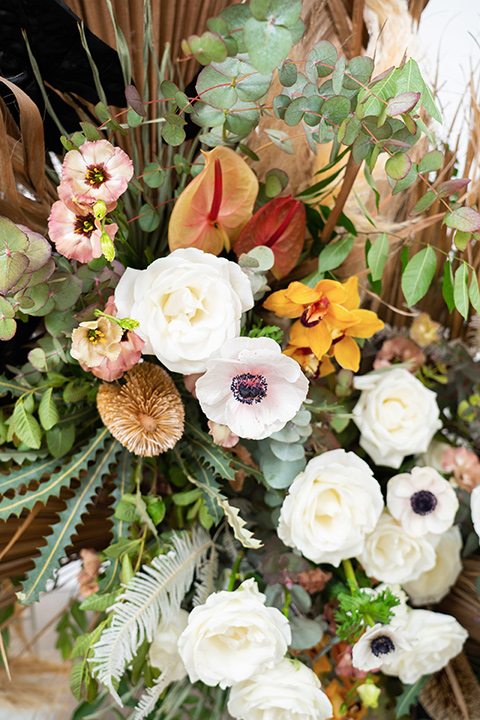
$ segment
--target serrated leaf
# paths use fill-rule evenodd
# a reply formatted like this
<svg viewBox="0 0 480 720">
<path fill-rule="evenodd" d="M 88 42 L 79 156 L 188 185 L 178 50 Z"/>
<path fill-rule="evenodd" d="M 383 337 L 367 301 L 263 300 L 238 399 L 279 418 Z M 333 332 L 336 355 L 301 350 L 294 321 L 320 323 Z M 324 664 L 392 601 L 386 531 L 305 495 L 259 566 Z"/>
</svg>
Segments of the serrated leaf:
<svg viewBox="0 0 480 720">
<path fill-rule="evenodd" d="M 468 282 L 468 268 L 465 263 L 461 263 L 455 272 L 454 279 L 454 297 L 455 307 L 465 320 L 468 316 L 469 303 Z"/>
<path fill-rule="evenodd" d="M 4 497 L 0 504 L 0 519 L 6 519 L 11 515 L 19 515 L 24 508 L 31 510 L 37 501 L 45 504 L 50 496 L 58 496 L 62 487 L 69 485 L 73 478 L 77 478 L 81 470 L 86 470 L 90 461 L 94 460 L 97 452 L 103 449 L 107 440 L 111 437 L 107 429 L 103 427 L 98 430 L 96 435 L 73 456 L 70 461 L 60 466 L 60 470 L 54 473 L 54 469 L 59 466 L 59 460 L 50 458 L 27 468 L 16 471 L 11 471 L 5 480 L 0 483 L 0 492 L 5 493 L 10 486 L 17 489 L 23 484 L 27 485 L 33 480 L 37 480 L 45 473 L 50 473 L 50 478 L 39 485 L 37 489 L 29 492 L 22 496 L 10 498 Z"/>
<path fill-rule="evenodd" d="M 15 405 L 15 407 L 11 421 L 14 434 L 30 448 L 35 449 L 40 448 L 43 432 L 36 418 L 29 412 L 27 412 L 24 401 L 20 399 Z"/>
<path fill-rule="evenodd" d="M 195 457 L 204 460 L 219 475 L 225 479 L 234 481 L 234 471 L 230 464 L 233 456 L 224 449 L 213 442 L 212 438 L 191 423 L 187 421 L 185 423 L 185 433 L 188 437 L 189 449 Z"/>
<path fill-rule="evenodd" d="M 48 388 L 43 395 L 38 408 L 38 414 L 42 427 L 46 430 L 50 430 L 55 426 L 59 419 L 59 413 L 53 398 L 53 388 Z"/>
<path fill-rule="evenodd" d="M 318 270 L 323 273 L 338 268 L 340 264 L 344 261 L 350 252 L 353 246 L 354 236 L 349 234 L 340 240 L 330 244 L 325 247 L 320 254 L 318 264 Z"/>
<path fill-rule="evenodd" d="M 383 233 L 377 237 L 367 254 L 368 264 L 371 274 L 373 283 L 374 282 L 381 280 L 385 264 L 387 260 L 389 251 L 389 241 L 386 233 Z"/>
<path fill-rule="evenodd" d="M 28 578 L 23 584 L 23 591 L 16 594 L 21 604 L 29 604 L 37 600 L 40 592 L 44 587 L 47 580 L 52 577 L 58 566 L 59 560 L 65 555 L 65 549 L 70 543 L 71 536 L 75 534 L 76 528 L 81 522 L 81 517 L 86 511 L 89 503 L 97 488 L 101 485 L 103 476 L 111 472 L 111 466 L 116 463 L 116 456 L 121 450 L 120 444 L 116 441 L 112 441 L 102 454 L 98 463 L 89 469 L 87 477 L 83 478 L 80 488 L 76 490 L 74 496 L 66 501 L 67 506 L 65 510 L 58 513 L 60 520 L 53 527 L 53 533 L 47 537 L 47 544 L 41 548 L 40 557 L 35 559 L 35 568 L 29 572 Z"/>
<path fill-rule="evenodd" d="M 402 275 L 402 279 L 401 284 L 403 293 L 409 307 L 413 306 L 416 303 L 426 294 L 434 275 L 436 266 L 436 258 L 435 251 L 429 246 L 413 256 L 408 263 Z"/>
</svg>

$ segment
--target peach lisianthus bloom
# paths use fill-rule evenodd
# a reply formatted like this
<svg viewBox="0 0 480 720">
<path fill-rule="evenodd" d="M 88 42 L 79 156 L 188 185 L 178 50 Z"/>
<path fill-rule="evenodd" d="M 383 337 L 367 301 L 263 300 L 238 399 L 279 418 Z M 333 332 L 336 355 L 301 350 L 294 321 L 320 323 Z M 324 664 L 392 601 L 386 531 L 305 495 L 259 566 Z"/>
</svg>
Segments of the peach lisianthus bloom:
<svg viewBox="0 0 480 720">
<path fill-rule="evenodd" d="M 89 369 L 99 366 L 105 357 L 115 361 L 120 353 L 120 342 L 123 334 L 123 330 L 120 326 L 104 317 L 100 317 L 92 321 L 82 322 L 79 327 L 73 330 L 72 335 L 72 347 L 70 352 L 73 358 L 78 360 L 82 363 Z"/>
<path fill-rule="evenodd" d="M 83 204 L 67 203 L 57 200 L 52 206 L 50 215 L 48 220 L 49 236 L 56 246 L 56 250 L 67 258 L 77 260 L 83 263 L 87 263 L 94 259 L 102 256 L 101 238 L 102 232 L 101 222 L 95 217 L 92 206 Z M 105 230 L 112 242 L 118 229 L 117 223 L 105 223 Z"/>
<path fill-rule="evenodd" d="M 355 315 L 343 306 L 347 298 L 347 291 L 341 283 L 331 280 L 322 280 L 312 288 L 299 282 L 293 282 L 284 290 L 278 291 L 269 296 L 264 303 L 264 307 L 281 317 L 300 318 L 292 327 L 291 334 L 297 333 L 302 335 L 301 342 L 294 341 L 295 345 L 302 347 L 310 347 L 318 359 L 322 358 L 329 350 L 333 341 L 332 333 L 333 329 L 343 330 L 358 321 Z"/>
<path fill-rule="evenodd" d="M 374 370 L 390 366 L 396 358 L 399 362 L 409 362 L 408 370 L 413 373 L 426 362 L 426 357 L 418 345 L 411 340 L 402 336 L 398 336 L 384 342 L 380 350 L 377 354 L 373 366 Z"/>
<path fill-rule="evenodd" d="M 168 235 L 170 250 L 192 247 L 217 255 L 224 249 L 229 250 L 252 215 L 254 203 L 258 192 L 258 179 L 242 158 L 230 148 L 219 146 L 205 154 L 205 168 L 187 186 L 176 201 L 169 224 Z"/>
<path fill-rule="evenodd" d="M 98 200 L 102 200 L 107 204 L 115 202 L 125 191 L 129 182 L 133 175 L 133 164 L 129 157 L 121 148 L 115 147 L 107 140 L 99 140 L 92 142 L 86 141 L 79 149 L 67 152 L 63 162 L 60 198 L 66 191 L 79 202 L 92 204 Z"/>
<path fill-rule="evenodd" d="M 453 473 L 455 482 L 464 490 L 470 492 L 480 484 L 480 461 L 477 455 L 470 450 L 464 447 L 448 447 L 443 451 L 442 460 L 442 471 Z"/>
</svg>

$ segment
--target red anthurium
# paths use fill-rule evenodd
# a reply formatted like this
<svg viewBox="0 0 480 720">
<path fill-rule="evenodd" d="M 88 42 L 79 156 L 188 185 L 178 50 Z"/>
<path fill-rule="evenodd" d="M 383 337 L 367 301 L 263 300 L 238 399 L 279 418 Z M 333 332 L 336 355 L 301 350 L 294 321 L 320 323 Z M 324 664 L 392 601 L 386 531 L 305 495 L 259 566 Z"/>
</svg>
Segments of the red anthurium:
<svg viewBox="0 0 480 720">
<path fill-rule="evenodd" d="M 278 280 L 287 275 L 295 266 L 302 250 L 305 237 L 306 220 L 305 205 L 300 201 L 290 196 L 273 199 L 262 207 L 249 221 L 243 229 L 234 247 L 234 251 L 238 256 L 243 253 L 247 253 L 253 248 L 260 245 L 265 245 L 271 248 L 275 257 L 275 263 L 271 271 Z"/>
<path fill-rule="evenodd" d="M 188 184 L 175 203 L 169 225 L 169 246 L 171 251 L 180 248 L 195 247 L 207 252 L 217 255 L 224 249 L 229 250 L 238 237 L 240 232 L 252 215 L 253 207 L 258 191 L 258 182 L 256 176 L 241 157 L 230 148 L 219 146 L 205 154 L 206 165 L 204 170 Z"/>
</svg>

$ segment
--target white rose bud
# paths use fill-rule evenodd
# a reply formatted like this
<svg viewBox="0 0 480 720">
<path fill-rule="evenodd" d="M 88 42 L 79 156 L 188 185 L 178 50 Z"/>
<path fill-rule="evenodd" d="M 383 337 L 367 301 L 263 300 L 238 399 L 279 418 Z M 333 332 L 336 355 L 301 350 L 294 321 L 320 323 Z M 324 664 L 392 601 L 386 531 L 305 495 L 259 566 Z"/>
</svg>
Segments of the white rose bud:
<svg viewBox="0 0 480 720">
<path fill-rule="evenodd" d="M 435 393 L 427 388 L 405 368 L 393 368 L 387 372 L 372 373 L 354 378 L 354 386 L 362 391 L 359 401 L 353 410 L 354 421 L 361 431 L 360 444 L 377 465 L 399 468 L 406 455 L 426 452 L 435 433 L 441 426 Z"/>
<path fill-rule="evenodd" d="M 228 687 L 243 681 L 267 667 L 272 666 L 280 661 L 284 655 L 291 640 L 291 633 L 287 618 L 278 609 L 265 606 L 265 595 L 261 594 L 254 580 L 250 579 L 244 582 L 236 592 L 221 591 L 210 595 L 205 604 L 195 607 L 190 614 L 188 625 L 180 637 L 178 645 L 180 655 L 187 669 L 191 682 L 199 680 L 210 686 Z"/>
<path fill-rule="evenodd" d="M 249 281 L 237 264 L 194 248 L 174 250 L 170 255 L 156 260 L 145 270 L 127 269 L 120 280 L 115 292 L 115 302 L 119 317 L 127 317 L 137 320 L 140 324 L 136 332 L 145 342 L 143 354 L 154 354 L 171 371 L 186 374 L 204 372 L 207 360 L 218 355 L 219 349 L 226 340 L 239 336 L 241 315 L 253 306 L 254 302 Z"/>
<path fill-rule="evenodd" d="M 273 667 L 232 688 L 228 705 L 228 711 L 232 717 L 238 720 L 306 720 L 326 720 L 333 716 L 333 708 L 314 672 L 298 661 L 285 658 Z"/>
<path fill-rule="evenodd" d="M 340 449 L 326 452 L 309 461 L 304 471 L 296 477 L 282 506 L 277 534 L 285 544 L 300 550 L 305 557 L 317 563 L 327 563 L 338 566 L 342 560 L 355 556 L 363 547 L 365 536 L 373 530 L 383 508 L 383 499 L 379 485 L 367 464 L 354 453 Z"/>
</svg>

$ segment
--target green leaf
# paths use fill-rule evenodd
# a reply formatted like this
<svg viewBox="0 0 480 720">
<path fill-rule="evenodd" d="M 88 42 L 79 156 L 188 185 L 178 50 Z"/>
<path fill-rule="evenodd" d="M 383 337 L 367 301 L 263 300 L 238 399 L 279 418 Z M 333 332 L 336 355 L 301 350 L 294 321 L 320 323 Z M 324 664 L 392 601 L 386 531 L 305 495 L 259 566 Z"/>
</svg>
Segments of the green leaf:
<svg viewBox="0 0 480 720">
<path fill-rule="evenodd" d="M 286 109 L 284 117 L 284 121 L 286 125 L 291 126 L 298 125 L 301 121 L 307 108 L 307 98 L 303 97 L 297 98 L 290 103 Z"/>
<path fill-rule="evenodd" d="M 412 164 L 409 156 L 405 153 L 398 153 L 386 160 L 385 167 L 385 171 L 389 177 L 395 180 L 401 180 L 407 176 L 411 168 Z"/>
<path fill-rule="evenodd" d="M 376 225 L 366 207 L 359 196 L 354 189 L 354 195 L 357 202 L 364 216 L 370 224 L 374 227 L 376 227 Z"/>
<path fill-rule="evenodd" d="M 465 320 L 468 316 L 469 303 L 468 282 L 468 268 L 465 263 L 461 263 L 455 272 L 454 279 L 454 297 L 455 307 Z"/>
<path fill-rule="evenodd" d="M 279 119 L 283 120 L 285 116 L 286 109 L 288 108 L 292 101 L 287 95 L 282 94 L 273 98 L 273 109 L 275 116 Z"/>
<path fill-rule="evenodd" d="M 47 446 L 51 454 L 55 458 L 59 458 L 68 453 L 71 449 L 75 440 L 76 431 L 75 430 L 75 423 L 60 425 L 57 425 L 46 432 L 46 436 Z"/>
<path fill-rule="evenodd" d="M 49 286 L 50 292 L 53 292 L 53 302 L 57 311 L 65 311 L 71 309 L 77 301 L 82 291 L 82 282 L 79 278 L 69 273 L 57 272 L 49 279 Z"/>
<path fill-rule="evenodd" d="M 411 211 L 410 210 L 410 215 L 414 215 L 419 214 L 423 212 L 427 209 L 436 201 L 437 195 L 433 190 L 428 190 L 420 199 L 415 205 Z"/>
<path fill-rule="evenodd" d="M 234 471 L 230 464 L 233 455 L 214 443 L 210 435 L 205 433 L 187 420 L 185 424 L 186 435 L 188 436 L 189 449 L 195 457 L 200 459 L 207 463 L 215 472 L 223 478 L 229 480 L 234 480 Z"/>
<path fill-rule="evenodd" d="M 458 192 L 467 186 L 471 181 L 470 179 L 466 178 L 452 178 L 449 180 L 439 184 L 436 188 L 436 190 L 440 197 L 447 197 L 452 195 Z"/>
<path fill-rule="evenodd" d="M 87 598 L 81 603 L 80 608 L 82 610 L 88 610 L 100 612 L 105 611 L 109 606 L 113 605 L 118 594 L 118 592 L 113 592 L 102 594 L 94 593 Z"/>
<path fill-rule="evenodd" d="M 480 214 L 472 208 L 468 207 L 462 207 L 447 213 L 443 221 L 448 227 L 457 229 L 463 232 L 474 232 L 480 230 Z"/>
<path fill-rule="evenodd" d="M 24 401 L 21 399 L 16 402 L 12 418 L 13 430 L 16 436 L 30 448 L 35 449 L 40 448 L 43 432 L 37 420 L 26 409 Z"/>
<path fill-rule="evenodd" d="M 335 95 L 340 95 L 341 93 L 344 76 L 346 65 L 346 60 L 344 55 L 341 55 L 336 62 L 332 76 L 332 85 Z"/>
<path fill-rule="evenodd" d="M 370 249 L 367 256 L 369 269 L 371 273 L 373 282 L 381 280 L 385 264 L 387 260 L 389 251 L 389 242 L 387 233 L 383 233 L 377 237 Z"/>
<path fill-rule="evenodd" d="M 305 74 L 312 83 L 317 83 L 318 78 L 326 77 L 332 73 L 338 57 L 337 51 L 334 45 L 327 41 L 319 41 L 314 47 L 307 57 L 305 68 Z"/>
<path fill-rule="evenodd" d="M 0 492 L 5 493 L 9 487 L 18 489 L 23 485 L 28 486 L 32 480 L 38 481 L 45 472 L 50 475 L 49 479 L 41 482 L 35 490 L 28 491 L 23 495 L 10 498 L 4 497 L 0 504 L 0 519 L 6 520 L 10 515 L 19 516 L 23 509 L 32 509 L 36 502 L 46 503 L 50 496 L 59 496 L 62 488 L 70 484 L 71 480 L 79 477 L 80 471 L 87 470 L 88 464 L 94 460 L 98 451 L 103 450 L 107 440 L 111 437 L 107 429 L 103 427 L 98 430 L 96 435 L 63 465 L 59 463 L 59 460 L 50 458 L 20 470 L 11 470 L 5 481 L 0 482 Z M 53 471 L 57 468 L 57 472 Z"/>
<path fill-rule="evenodd" d="M 44 393 L 40 402 L 38 410 L 38 414 L 42 427 L 46 430 L 51 430 L 57 423 L 59 419 L 59 413 L 52 396 L 53 394 L 53 388 L 48 388 Z"/>
<path fill-rule="evenodd" d="M 401 93 L 390 99 L 386 108 L 386 116 L 393 117 L 397 115 L 404 114 L 412 110 L 420 99 L 422 93 L 409 91 L 410 92 Z"/>
<path fill-rule="evenodd" d="M 329 244 L 323 249 L 319 256 L 318 270 L 323 273 L 338 268 L 340 264 L 344 261 L 349 254 L 353 246 L 354 239 L 353 235 L 349 234 L 340 240 Z"/>
<path fill-rule="evenodd" d="M 292 616 L 289 620 L 292 633 L 292 641 L 289 646 L 295 650 L 307 650 L 320 642 L 323 636 L 323 631 L 322 627 L 318 621 L 312 620 L 297 616 Z"/>
<path fill-rule="evenodd" d="M 429 678 L 429 676 L 423 676 L 411 685 L 404 685 L 402 694 L 396 698 L 396 704 L 395 711 L 396 717 L 400 718 L 404 715 L 408 715 L 410 718 L 410 708 L 412 704 L 416 703 L 422 689 L 425 685 Z"/>
<path fill-rule="evenodd" d="M 79 703 L 82 699 L 82 687 L 83 681 L 88 673 L 87 668 L 87 663 L 86 659 L 81 661 L 74 664 L 71 669 L 69 677 L 69 683 L 70 689 L 73 695 Z"/>
<path fill-rule="evenodd" d="M 259 21 L 252 17 L 245 23 L 243 34 L 244 41 L 252 64 L 259 72 L 265 73 L 273 71 L 287 56 L 292 46 L 292 37 L 290 31 L 286 28 L 282 26 L 273 24 L 267 21 Z"/>
<path fill-rule="evenodd" d="M 442 166 L 444 158 L 442 153 L 438 150 L 434 150 L 426 154 L 420 161 L 418 165 L 418 173 L 428 173 L 434 171 L 438 171 Z"/>
<path fill-rule="evenodd" d="M 0 218 L 0 293 L 4 295 L 15 286 L 22 276 L 29 264 L 27 255 L 29 244 L 27 235 L 23 232 L 11 221 L 6 218 Z"/>
<path fill-rule="evenodd" d="M 169 123 L 165 123 L 162 128 L 161 134 L 166 143 L 172 146 L 177 146 L 181 144 L 185 139 L 186 135 L 185 130 L 181 126 L 174 124 Z"/>
<path fill-rule="evenodd" d="M 450 260 L 446 260 L 444 266 L 444 270 L 442 286 L 442 291 L 443 297 L 450 313 L 451 313 L 455 306 L 453 286 L 452 268 Z"/>
<path fill-rule="evenodd" d="M 283 62 L 279 70 L 279 80 L 281 84 L 285 87 L 290 87 L 294 85 L 297 79 L 297 71 L 295 63 L 292 61 L 287 59 L 287 60 Z"/>
<path fill-rule="evenodd" d="M 348 116 L 350 112 L 350 100 L 342 95 L 337 97 L 333 97 L 326 100 L 322 107 L 322 113 L 323 117 L 334 125 L 339 126 Z"/>
<path fill-rule="evenodd" d="M 0 296 L 0 339 L 5 341 L 10 339 L 15 335 L 16 329 L 16 322 L 14 319 L 15 311 L 9 300 Z"/>
<path fill-rule="evenodd" d="M 153 162 L 146 165 L 142 173 L 145 184 L 149 187 L 153 188 L 157 188 L 161 186 L 165 180 L 166 174 L 160 164 L 156 162 Z"/>
<path fill-rule="evenodd" d="M 476 271 L 474 267 L 471 272 L 471 278 L 469 288 L 469 297 L 470 301 L 476 312 L 480 315 L 480 295 L 478 281 Z"/>
<path fill-rule="evenodd" d="M 228 55 L 228 49 L 222 37 L 216 33 L 206 31 L 201 36 L 195 35 L 190 35 L 187 39 L 182 41 L 182 48 L 186 55 L 194 55 L 196 60 L 204 66 L 211 62 L 222 62 Z"/>
<path fill-rule="evenodd" d="M 471 238 L 473 233 L 467 232 L 463 232 L 458 229 L 455 233 L 454 240 L 455 247 L 460 251 L 464 251 Z"/>
<path fill-rule="evenodd" d="M 402 275 L 402 290 L 409 308 L 419 301 L 426 293 L 430 285 L 434 275 L 436 266 L 436 258 L 435 251 L 429 246 L 413 256 L 407 265 Z"/>
<path fill-rule="evenodd" d="M 122 448 L 118 442 L 112 441 L 105 449 L 96 465 L 90 467 L 87 477 L 83 478 L 82 483 L 71 498 L 65 501 L 67 505 L 65 510 L 58 513 L 59 522 L 53 526 L 53 533 L 47 537 L 47 544 L 41 548 L 40 557 L 35 559 L 35 568 L 29 572 L 28 578 L 23 584 L 23 591 L 16 594 L 21 604 L 29 604 L 37 600 L 47 581 L 58 567 L 59 561 L 65 554 L 65 549 L 70 543 L 71 536 L 75 534 L 76 528 L 81 522 L 81 517 L 86 511 L 89 504 L 97 489 L 102 483 L 103 476 L 110 473 L 112 464 L 116 464 L 116 456 Z"/>
<path fill-rule="evenodd" d="M 307 100 L 306 107 L 306 111 L 304 116 L 304 120 L 307 125 L 314 127 L 319 124 L 322 118 L 321 112 L 324 104 L 324 100 L 317 95 L 311 95 Z"/>
<path fill-rule="evenodd" d="M 372 59 L 366 56 L 356 56 L 350 60 L 347 66 L 345 76 L 343 80 L 343 87 L 348 90 L 358 90 L 361 88 L 361 84 L 365 85 L 369 81 L 374 68 L 374 63 Z"/>
<path fill-rule="evenodd" d="M 152 209 L 148 204 L 144 204 L 140 209 L 138 220 L 140 226 L 143 231 L 148 232 L 153 232 L 159 227 L 160 223 L 160 218 L 156 210 Z"/>
</svg>

